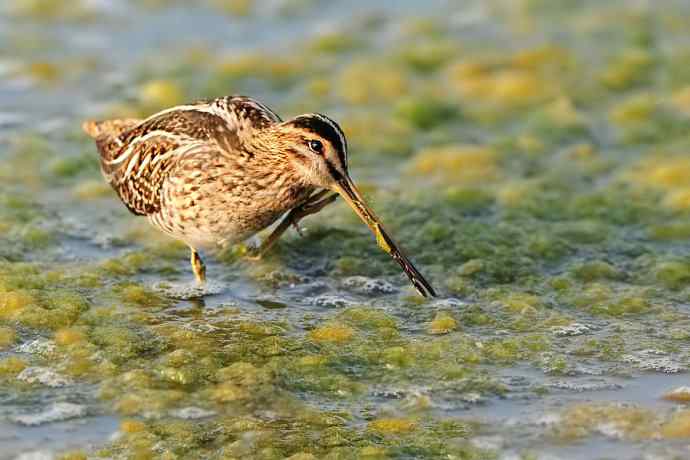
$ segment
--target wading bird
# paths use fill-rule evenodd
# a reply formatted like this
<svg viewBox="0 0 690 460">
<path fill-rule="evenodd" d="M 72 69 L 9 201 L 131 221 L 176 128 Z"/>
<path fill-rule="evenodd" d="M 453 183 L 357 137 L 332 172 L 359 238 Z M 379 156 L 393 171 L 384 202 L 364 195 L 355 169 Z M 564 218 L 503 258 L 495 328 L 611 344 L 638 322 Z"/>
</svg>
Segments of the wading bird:
<svg viewBox="0 0 690 460">
<path fill-rule="evenodd" d="M 348 173 L 346 138 L 338 124 L 327 116 L 315 113 L 306 114 L 284 121 L 270 109 L 256 100 L 241 96 L 231 96 L 169 108 L 144 119 L 125 119 L 85 122 L 82 127 L 96 142 L 103 176 L 131 212 L 148 218 L 153 225 L 169 235 L 186 243 L 191 248 L 191 264 L 198 283 L 205 282 L 205 266 L 198 251 L 241 242 L 286 216 L 255 252 L 257 259 L 270 248 L 291 225 L 296 227 L 301 219 L 324 208 L 340 195 L 373 232 L 380 247 L 390 254 L 401 267 L 419 293 L 426 297 L 435 295 L 434 290 L 387 232 L 374 212 L 365 202 Z"/>
</svg>

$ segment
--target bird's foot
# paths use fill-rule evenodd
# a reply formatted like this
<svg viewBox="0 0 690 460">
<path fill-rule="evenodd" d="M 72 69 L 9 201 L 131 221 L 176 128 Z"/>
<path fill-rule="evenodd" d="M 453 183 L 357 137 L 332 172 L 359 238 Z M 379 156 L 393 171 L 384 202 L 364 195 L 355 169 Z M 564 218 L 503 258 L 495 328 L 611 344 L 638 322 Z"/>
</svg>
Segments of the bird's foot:
<svg viewBox="0 0 690 460">
<path fill-rule="evenodd" d="M 190 260 L 196 280 L 198 285 L 204 285 L 206 281 L 206 267 L 203 261 L 196 250 L 192 249 L 191 254 Z"/>
</svg>

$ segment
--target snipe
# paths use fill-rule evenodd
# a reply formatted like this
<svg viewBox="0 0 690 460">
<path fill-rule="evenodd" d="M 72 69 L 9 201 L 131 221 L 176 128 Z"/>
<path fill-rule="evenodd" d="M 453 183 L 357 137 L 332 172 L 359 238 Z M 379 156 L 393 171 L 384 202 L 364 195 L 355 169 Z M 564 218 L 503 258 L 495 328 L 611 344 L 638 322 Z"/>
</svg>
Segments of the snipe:
<svg viewBox="0 0 690 460">
<path fill-rule="evenodd" d="M 84 122 L 83 129 L 96 140 L 103 175 L 132 213 L 147 216 L 153 225 L 174 238 L 184 241 L 191 249 L 191 262 L 197 281 L 205 281 L 205 267 L 198 251 L 243 241 L 274 223 L 282 214 L 286 216 L 256 252 L 258 258 L 292 225 L 296 226 L 303 217 L 318 212 L 340 195 L 375 234 L 378 243 L 401 267 L 419 293 L 424 296 L 435 296 L 434 290 L 383 227 L 378 217 L 366 203 L 348 174 L 346 138 L 337 123 L 322 114 L 306 114 L 284 121 L 266 106 L 248 97 L 231 96 L 165 109 L 145 119 L 127 119 Z"/>
</svg>

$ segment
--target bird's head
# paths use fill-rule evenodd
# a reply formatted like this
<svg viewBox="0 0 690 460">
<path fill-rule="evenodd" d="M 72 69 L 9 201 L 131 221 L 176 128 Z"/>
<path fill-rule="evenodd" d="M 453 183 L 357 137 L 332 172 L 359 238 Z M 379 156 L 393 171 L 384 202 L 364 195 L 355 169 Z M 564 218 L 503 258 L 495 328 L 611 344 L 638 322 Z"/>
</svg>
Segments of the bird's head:
<svg viewBox="0 0 690 460">
<path fill-rule="evenodd" d="M 282 136 L 288 140 L 285 150 L 289 160 L 304 183 L 317 188 L 329 189 L 339 194 L 350 206 L 375 235 L 379 246 L 391 255 L 402 268 L 418 292 L 426 297 L 436 295 L 432 287 L 417 270 L 385 229 L 378 217 L 367 203 L 350 177 L 348 170 L 347 142 L 343 131 L 335 121 L 324 115 L 313 113 L 298 116 L 279 125 Z"/>
<path fill-rule="evenodd" d="M 301 115 L 282 123 L 279 128 L 282 134 L 289 142 L 286 149 L 287 156 L 297 173 L 305 183 L 315 187 L 333 189 L 334 184 L 340 180 L 348 177 L 347 152 L 347 143 L 344 133 L 336 122 L 324 115 L 314 113 Z"/>
</svg>

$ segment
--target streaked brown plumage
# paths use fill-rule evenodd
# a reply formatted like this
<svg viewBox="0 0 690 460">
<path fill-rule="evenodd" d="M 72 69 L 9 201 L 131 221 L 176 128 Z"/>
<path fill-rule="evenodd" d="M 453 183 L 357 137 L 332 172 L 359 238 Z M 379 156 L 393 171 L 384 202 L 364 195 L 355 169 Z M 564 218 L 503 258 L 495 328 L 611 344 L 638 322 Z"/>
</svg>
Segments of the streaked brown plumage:
<svg viewBox="0 0 690 460">
<path fill-rule="evenodd" d="M 434 290 L 400 250 L 356 189 L 347 171 L 347 144 L 341 129 L 333 120 L 321 114 L 305 114 L 284 122 L 271 110 L 257 101 L 244 96 L 230 96 L 162 110 L 144 120 L 130 119 L 84 122 L 84 130 L 95 139 L 100 154 L 102 174 L 130 211 L 138 215 L 147 216 L 153 225 L 190 246 L 192 266 L 198 281 L 205 281 L 205 268 L 197 251 L 235 243 L 246 239 L 274 223 L 281 215 L 288 214 L 258 250 L 259 256 L 273 244 L 290 225 L 330 204 L 340 194 L 376 235 L 380 246 L 398 262 L 419 292 L 424 296 L 435 295 Z"/>
</svg>

